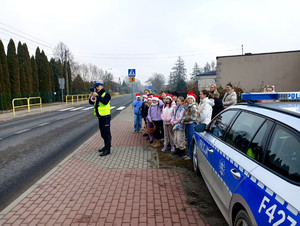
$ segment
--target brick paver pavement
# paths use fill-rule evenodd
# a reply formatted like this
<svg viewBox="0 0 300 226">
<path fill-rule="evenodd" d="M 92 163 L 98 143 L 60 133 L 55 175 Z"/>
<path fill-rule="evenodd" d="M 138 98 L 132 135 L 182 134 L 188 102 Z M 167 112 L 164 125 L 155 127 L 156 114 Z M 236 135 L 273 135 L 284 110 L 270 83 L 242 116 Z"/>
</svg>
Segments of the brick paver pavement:
<svg viewBox="0 0 300 226">
<path fill-rule="evenodd" d="M 197 208 L 187 205 L 187 198 L 181 183 L 181 175 L 174 171 L 167 169 L 158 169 L 158 163 L 156 149 L 151 148 L 141 134 L 133 132 L 133 113 L 131 107 L 127 107 L 111 122 L 112 140 L 112 154 L 101 158 L 97 150 L 104 145 L 99 132 L 86 142 L 75 152 L 53 170 L 0 214 L 0 225 L 132 225 L 205 225 L 203 221 L 199 216 Z"/>
</svg>

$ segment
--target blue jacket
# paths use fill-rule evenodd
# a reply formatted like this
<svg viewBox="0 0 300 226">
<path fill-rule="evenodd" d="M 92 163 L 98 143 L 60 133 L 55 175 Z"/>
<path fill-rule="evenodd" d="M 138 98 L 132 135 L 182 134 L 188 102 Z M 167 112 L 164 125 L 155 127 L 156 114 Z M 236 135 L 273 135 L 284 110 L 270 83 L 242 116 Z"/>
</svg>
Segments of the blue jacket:
<svg viewBox="0 0 300 226">
<path fill-rule="evenodd" d="M 144 101 L 140 100 L 139 101 L 136 99 L 135 99 L 132 104 L 134 107 L 134 114 L 136 114 L 141 115 L 142 111 L 141 110 L 143 102 Z"/>
</svg>

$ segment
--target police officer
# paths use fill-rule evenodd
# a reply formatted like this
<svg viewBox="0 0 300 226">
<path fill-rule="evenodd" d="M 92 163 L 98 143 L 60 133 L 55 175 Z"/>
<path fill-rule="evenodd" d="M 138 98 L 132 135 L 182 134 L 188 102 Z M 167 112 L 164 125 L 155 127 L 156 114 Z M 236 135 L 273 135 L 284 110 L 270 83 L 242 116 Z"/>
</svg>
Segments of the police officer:
<svg viewBox="0 0 300 226">
<path fill-rule="evenodd" d="M 102 149 L 98 150 L 100 152 L 100 156 L 105 156 L 109 154 L 110 154 L 111 142 L 110 121 L 111 121 L 110 108 L 110 103 L 111 97 L 109 93 L 105 92 L 102 81 L 95 81 L 94 84 L 96 90 L 90 94 L 91 98 L 89 99 L 89 103 L 94 105 L 94 115 L 97 115 L 99 123 L 99 127 L 101 135 L 101 136 L 104 140 L 105 145 Z M 92 99 L 96 100 L 95 101 L 94 103 Z"/>
</svg>

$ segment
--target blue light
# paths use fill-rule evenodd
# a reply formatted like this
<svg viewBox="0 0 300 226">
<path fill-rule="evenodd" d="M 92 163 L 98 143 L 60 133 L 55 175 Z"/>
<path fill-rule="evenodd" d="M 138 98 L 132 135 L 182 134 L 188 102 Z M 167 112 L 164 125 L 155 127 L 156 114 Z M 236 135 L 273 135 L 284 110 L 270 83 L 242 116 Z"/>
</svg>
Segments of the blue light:
<svg viewBox="0 0 300 226">
<path fill-rule="evenodd" d="M 265 100 L 278 100 L 280 95 L 278 94 L 280 93 L 245 93 L 241 95 L 242 100 L 248 101 Z"/>
</svg>

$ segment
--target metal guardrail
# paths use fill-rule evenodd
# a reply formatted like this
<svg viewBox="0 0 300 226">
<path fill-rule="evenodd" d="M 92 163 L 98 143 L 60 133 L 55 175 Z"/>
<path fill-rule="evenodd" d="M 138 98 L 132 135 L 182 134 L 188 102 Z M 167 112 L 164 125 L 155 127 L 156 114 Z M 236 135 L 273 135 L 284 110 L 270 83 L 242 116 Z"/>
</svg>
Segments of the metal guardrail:
<svg viewBox="0 0 300 226">
<path fill-rule="evenodd" d="M 68 105 L 68 98 L 71 98 L 71 102 L 73 106 L 74 102 L 75 97 L 76 99 L 77 105 L 80 101 L 80 97 L 81 99 L 81 101 L 84 102 L 84 100 L 88 100 L 89 96 L 89 94 L 80 94 L 78 95 L 66 95 L 66 105 Z"/>
<path fill-rule="evenodd" d="M 28 113 L 30 113 L 30 106 L 33 106 L 40 105 L 40 109 L 42 110 L 42 101 L 41 97 L 31 97 L 29 98 L 15 98 L 12 100 L 13 114 L 15 117 L 15 109 L 22 108 L 26 108 L 24 107 L 28 108 Z M 25 105 L 19 105 L 15 106 L 15 101 L 20 101 L 22 100 L 26 100 L 27 104 Z M 30 100 L 34 100 L 32 99 L 38 99 L 40 100 L 39 103 L 34 104 L 30 104 Z"/>
</svg>

